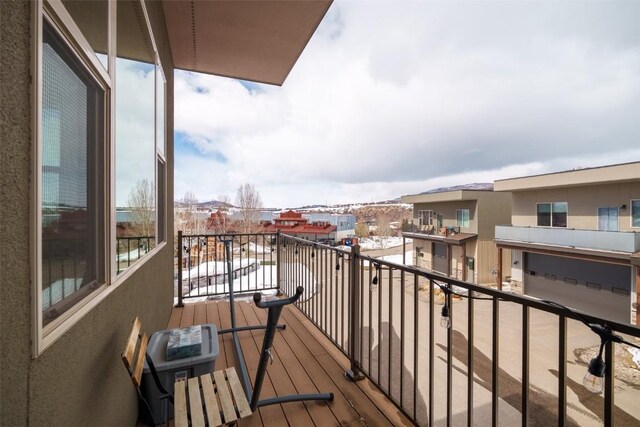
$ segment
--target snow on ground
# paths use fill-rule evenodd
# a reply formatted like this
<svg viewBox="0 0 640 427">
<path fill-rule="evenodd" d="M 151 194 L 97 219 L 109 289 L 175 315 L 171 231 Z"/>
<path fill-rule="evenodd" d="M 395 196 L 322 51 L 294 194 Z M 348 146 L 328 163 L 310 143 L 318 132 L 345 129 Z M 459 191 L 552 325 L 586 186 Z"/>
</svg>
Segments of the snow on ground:
<svg viewBox="0 0 640 427">
<path fill-rule="evenodd" d="M 195 267 L 190 270 L 192 274 L 189 279 L 188 270 L 183 271 L 183 285 L 192 282 L 201 284 L 185 294 L 190 302 L 205 301 L 209 296 L 199 294 L 226 294 L 230 291 L 224 275 L 225 267 L 223 262 L 208 262 Z M 239 261 L 234 262 L 233 272 L 236 278 L 232 282 L 234 292 L 248 292 L 250 297 L 253 291 L 259 291 L 266 295 L 277 295 L 277 290 L 266 289 L 277 285 L 277 265 L 261 265 L 256 258 L 242 261 L 242 268 L 255 263 L 256 268 L 241 274 Z M 303 286 L 304 291 L 300 300 L 304 301 L 312 297 L 316 291 L 317 283 L 312 271 L 304 264 L 298 263 L 288 264 L 283 265 L 284 270 L 290 269 L 296 272 L 288 282 L 282 285 L 288 289 L 294 289 L 298 286 Z M 216 274 L 219 279 L 215 280 Z"/>
<path fill-rule="evenodd" d="M 243 248 L 247 249 L 247 244 L 248 246 L 249 252 L 257 254 L 268 254 L 274 251 L 271 247 L 266 247 L 258 244 L 254 242 L 250 242 L 250 243 L 243 245 Z M 232 250 L 234 254 L 238 254 L 242 251 L 240 247 L 236 247 Z"/>
<path fill-rule="evenodd" d="M 393 255 L 389 255 L 375 258 L 378 259 L 396 264 L 403 265 L 402 259 L 402 254 L 397 254 Z M 413 251 L 406 251 L 405 254 L 406 262 L 404 265 L 413 265 Z M 366 268 L 370 268 L 370 264 L 368 261 L 364 261 L 363 266 Z"/>
<path fill-rule="evenodd" d="M 392 236 L 382 239 L 378 236 L 374 236 L 369 238 L 361 238 L 358 242 L 362 250 L 373 250 L 386 249 L 394 247 L 402 246 L 403 242 L 403 237 Z M 407 244 L 412 241 L 411 239 L 406 239 Z"/>
<path fill-rule="evenodd" d="M 205 277 L 219 275 L 225 275 L 227 262 L 217 261 L 210 261 L 198 265 L 188 270 L 183 270 L 182 275 L 184 279 L 190 278 L 191 279 L 196 279 L 200 277 Z M 245 258 L 241 260 L 233 260 L 231 270 L 235 271 L 257 262 L 257 260 Z"/>
</svg>

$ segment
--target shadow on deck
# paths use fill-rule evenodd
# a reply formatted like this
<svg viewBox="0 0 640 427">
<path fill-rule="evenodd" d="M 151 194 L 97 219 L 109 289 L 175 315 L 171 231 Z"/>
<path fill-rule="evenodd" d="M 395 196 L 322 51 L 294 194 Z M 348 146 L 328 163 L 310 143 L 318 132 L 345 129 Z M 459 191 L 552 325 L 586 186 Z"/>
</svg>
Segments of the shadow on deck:
<svg viewBox="0 0 640 427">
<path fill-rule="evenodd" d="M 349 361 L 296 307 L 286 306 L 281 315 L 281 323 L 286 324 L 286 330 L 278 332 L 274 341 L 273 362 L 268 369 L 261 395 L 262 399 L 270 397 L 299 393 L 333 392 L 335 397 L 333 402 L 296 402 L 259 408 L 252 416 L 241 421 L 238 425 L 293 426 L 367 425 L 372 426 L 397 425 L 413 425 L 368 379 L 353 383 L 344 378 L 344 371 L 349 368 Z M 214 323 L 221 329 L 230 327 L 230 307 L 227 299 L 187 304 L 182 308 L 173 308 L 168 327 L 172 328 L 209 323 Z M 264 331 L 240 332 L 241 344 L 252 383 L 254 383 Z M 267 311 L 256 307 L 252 300 L 236 298 L 237 326 L 261 324 L 266 323 Z M 216 370 L 237 365 L 231 334 L 219 335 L 219 355 L 216 361 Z"/>
</svg>

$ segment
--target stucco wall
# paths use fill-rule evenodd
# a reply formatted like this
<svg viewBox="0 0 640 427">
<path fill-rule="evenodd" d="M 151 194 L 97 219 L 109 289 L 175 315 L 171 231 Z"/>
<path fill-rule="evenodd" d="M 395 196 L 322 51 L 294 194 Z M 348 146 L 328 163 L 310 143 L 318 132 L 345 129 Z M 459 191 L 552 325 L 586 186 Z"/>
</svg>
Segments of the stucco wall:
<svg viewBox="0 0 640 427">
<path fill-rule="evenodd" d="M 27 421 L 28 370 L 30 363 L 30 299 L 29 248 L 29 200 L 31 132 L 30 127 L 31 114 L 29 65 L 30 61 L 30 6 L 28 2 L 10 2 L 0 1 L 0 56 L 2 63 L 0 67 L 0 102 L 1 122 L 0 139 L 2 147 L 0 151 L 0 370 L 0 424 L 8 426 L 26 425 Z"/>
<path fill-rule="evenodd" d="M 543 202 L 568 202 L 568 228 L 598 230 L 597 207 L 612 207 L 626 205 L 626 209 L 619 209 L 619 230 L 640 231 L 638 228 L 631 228 L 631 212 L 630 199 L 640 199 L 640 181 L 614 184 L 593 185 L 578 187 L 569 187 L 554 189 L 525 191 L 512 193 L 513 197 L 513 209 L 512 224 L 520 226 L 537 226 L 536 203 Z"/>
<path fill-rule="evenodd" d="M 32 425 L 72 426 L 79 425 L 134 425 L 137 414 L 137 402 L 135 393 L 120 357 L 133 318 L 138 314 L 148 332 L 166 327 L 173 300 L 172 231 L 167 234 L 168 244 L 155 255 L 146 258 L 137 270 L 67 332 L 35 359 L 31 357 L 30 336 L 31 325 L 29 243 L 29 184 L 31 165 L 31 117 L 29 71 L 30 57 L 30 8 L 27 2 L 0 2 L 2 10 L 2 80 L 2 143 L 0 170 L 2 197 L 0 205 L 2 238 L 0 293 L 1 344 L 0 355 L 1 367 L 1 425 L 13 426 Z M 148 6 L 167 80 L 168 130 L 167 171 L 169 186 L 166 200 L 173 200 L 173 70 L 160 2 L 150 2 Z M 173 224 L 172 207 L 169 206 L 168 225 Z"/>
</svg>

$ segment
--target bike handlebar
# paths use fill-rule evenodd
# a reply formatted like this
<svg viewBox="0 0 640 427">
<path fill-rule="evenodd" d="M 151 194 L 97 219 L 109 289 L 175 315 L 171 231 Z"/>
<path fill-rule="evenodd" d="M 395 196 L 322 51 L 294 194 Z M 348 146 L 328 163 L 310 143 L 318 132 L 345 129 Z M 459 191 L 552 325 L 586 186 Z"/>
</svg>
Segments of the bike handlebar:
<svg viewBox="0 0 640 427">
<path fill-rule="evenodd" d="M 287 305 L 291 304 L 295 302 L 299 299 L 303 292 L 304 288 L 300 286 L 296 288 L 296 293 L 292 296 L 288 298 L 282 299 L 276 299 L 268 301 L 261 301 L 262 296 L 261 293 L 255 293 L 253 297 L 255 303 L 257 307 L 261 308 L 265 308 L 278 307 Z"/>
</svg>

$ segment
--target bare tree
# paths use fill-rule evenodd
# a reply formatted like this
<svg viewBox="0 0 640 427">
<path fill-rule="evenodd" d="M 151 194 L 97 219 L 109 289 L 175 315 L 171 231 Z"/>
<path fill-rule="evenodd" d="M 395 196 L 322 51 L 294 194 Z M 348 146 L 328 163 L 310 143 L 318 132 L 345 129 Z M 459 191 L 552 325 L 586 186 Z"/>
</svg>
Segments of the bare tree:
<svg viewBox="0 0 640 427">
<path fill-rule="evenodd" d="M 365 222 L 358 222 L 355 228 L 355 232 L 356 236 L 362 238 L 369 237 L 369 225 Z"/>
<path fill-rule="evenodd" d="M 247 183 L 240 186 L 237 191 L 236 200 L 236 204 L 240 211 L 240 218 L 239 225 L 241 233 L 249 233 L 257 231 L 259 226 L 260 210 L 262 207 L 262 201 L 259 193 L 252 184 Z"/>
<path fill-rule="evenodd" d="M 131 227 L 137 236 L 148 237 L 155 235 L 155 219 L 154 215 L 155 205 L 155 194 L 153 184 L 148 179 L 144 179 L 137 182 L 130 192 L 128 199 L 128 204 L 131 210 Z"/>
<path fill-rule="evenodd" d="M 198 214 L 197 210 L 198 200 L 195 194 L 191 191 L 187 191 L 181 200 L 181 206 L 175 209 L 174 218 L 174 231 L 182 230 L 185 234 L 203 234 L 206 230 L 206 224 L 207 220 L 205 216 Z"/>
<path fill-rule="evenodd" d="M 388 244 L 389 237 L 392 235 L 393 231 L 390 225 L 389 217 L 385 214 L 380 214 L 376 219 L 376 234 L 379 238 L 379 243 L 381 250 L 385 250 Z"/>
</svg>

